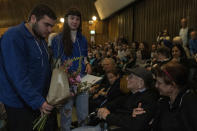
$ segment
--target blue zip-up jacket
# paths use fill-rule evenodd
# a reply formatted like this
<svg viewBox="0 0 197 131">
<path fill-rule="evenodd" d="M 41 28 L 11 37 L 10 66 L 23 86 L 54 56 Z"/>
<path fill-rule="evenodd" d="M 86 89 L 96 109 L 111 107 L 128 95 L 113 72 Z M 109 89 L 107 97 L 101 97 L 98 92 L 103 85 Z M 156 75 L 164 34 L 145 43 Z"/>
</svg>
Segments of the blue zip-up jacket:
<svg viewBox="0 0 197 131">
<path fill-rule="evenodd" d="M 191 55 L 196 54 L 197 52 L 197 39 L 193 40 L 191 39 L 189 42 L 190 51 Z"/>
<path fill-rule="evenodd" d="M 88 51 L 87 41 L 86 40 L 84 36 L 79 32 L 77 32 L 76 40 L 75 43 L 73 43 L 72 55 L 70 56 L 66 56 L 64 52 L 62 40 L 62 33 L 61 33 L 54 38 L 52 42 L 52 47 L 54 58 L 57 58 L 59 56 L 61 57 L 61 61 L 63 62 L 68 59 L 71 59 L 75 57 L 76 59 L 76 57 L 80 57 L 80 53 L 82 57 L 83 56 L 82 62 L 81 73 L 82 75 L 85 74 L 85 68 L 84 57 L 87 57 Z M 79 64 L 79 60 L 75 61 L 74 61 L 71 66 L 69 70 L 70 72 L 74 72 L 77 71 Z M 59 48 L 59 52 L 58 50 Z"/>
<path fill-rule="evenodd" d="M 48 58 L 47 46 L 45 41 L 43 40 L 39 43 L 27 29 L 25 26 L 25 22 L 19 25 L 11 28 L 4 34 L 0 44 L 1 48 L 0 55 L 0 99 L 5 105 L 16 108 L 23 108 L 24 106 L 28 106 L 35 110 L 35 109 L 39 109 L 45 100 L 43 96 L 45 89 L 49 86 L 50 82 L 51 73 L 50 66 Z"/>
</svg>

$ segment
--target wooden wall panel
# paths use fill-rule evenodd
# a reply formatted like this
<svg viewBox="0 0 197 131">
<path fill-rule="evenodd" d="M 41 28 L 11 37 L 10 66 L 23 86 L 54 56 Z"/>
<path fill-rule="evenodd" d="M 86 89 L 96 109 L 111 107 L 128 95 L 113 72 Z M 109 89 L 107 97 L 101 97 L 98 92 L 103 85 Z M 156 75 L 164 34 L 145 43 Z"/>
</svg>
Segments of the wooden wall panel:
<svg viewBox="0 0 197 131">
<path fill-rule="evenodd" d="M 11 26 L 14 26 L 21 23 L 23 21 L 27 20 L 29 13 L 34 6 L 38 4 L 43 3 L 49 5 L 56 13 L 58 17 L 57 24 L 54 29 L 55 33 L 56 32 L 62 31 L 61 30 L 58 25 L 61 23 L 58 23 L 60 17 L 64 17 L 65 14 L 67 9 L 71 7 L 75 7 L 79 9 L 80 10 L 82 14 L 83 27 L 83 33 L 87 38 L 88 42 L 90 42 L 90 35 L 88 25 L 88 21 L 91 20 L 93 15 L 97 16 L 98 19 L 98 15 L 96 9 L 94 5 L 94 1 L 92 0 L 14 0 L 0 0 L 0 10 L 1 8 L 0 15 L 0 28 L 7 28 Z M 103 41 L 107 41 L 106 35 L 107 37 L 108 35 L 108 31 L 104 30 L 107 29 L 104 25 L 100 26 L 106 29 L 101 30 L 104 32 L 103 35 L 103 37 L 100 33 L 96 39 L 96 43 L 102 43 Z M 2 29 L 1 34 L 3 34 L 5 30 L 3 30 Z"/>
<path fill-rule="evenodd" d="M 32 8 L 36 5 L 42 3 L 46 4 L 52 7 L 53 9 L 56 13 L 58 17 L 62 17 L 64 16 L 67 9 L 71 7 L 77 7 L 82 13 L 82 17 L 84 21 L 87 21 L 91 19 L 93 15 L 99 16 L 98 15 L 96 9 L 94 5 L 94 1 L 92 0 L 15 0 L 17 1 L 11 0 L 0 0 L 0 10 L 1 8 L 0 15 L 0 27 L 7 27 L 19 24 L 20 23 L 28 18 L 28 15 Z"/>
<path fill-rule="evenodd" d="M 99 28 L 103 29 L 98 31 L 103 33 L 96 34 L 95 40 L 97 44 L 103 43 L 108 40 L 115 41 L 119 36 L 123 36 L 127 38 L 129 42 L 136 41 L 146 41 L 150 43 L 156 39 L 157 33 L 165 28 L 169 30 L 170 35 L 173 36 L 178 35 L 179 30 L 180 26 L 180 21 L 181 17 L 185 17 L 189 19 L 189 26 L 192 27 L 197 28 L 197 0 L 139 0 L 135 3 L 130 5 L 124 9 L 118 12 L 103 22 Z M 31 8 L 35 5 L 39 3 L 44 3 L 50 5 L 56 12 L 58 17 L 64 16 L 66 9 L 72 6 L 79 8 L 82 13 L 83 17 L 83 23 L 88 23 L 85 25 L 83 24 L 83 33 L 87 38 L 88 42 L 90 40 L 89 27 L 88 22 L 93 15 L 99 16 L 98 15 L 94 6 L 94 0 L 27 0 L 16 0 L 18 1 L 10 0 L 0 0 L 0 28 L 6 28 L 20 23 L 27 18 L 29 12 Z"/>
<path fill-rule="evenodd" d="M 109 40 L 108 37 L 108 23 L 102 22 L 104 21 L 99 21 L 97 26 L 96 27 L 96 33 L 95 40 L 96 44 L 103 44 Z"/>
<path fill-rule="evenodd" d="M 146 41 L 150 43 L 157 40 L 156 39 L 157 35 L 159 31 L 161 31 L 166 28 L 169 32 L 171 36 L 177 36 L 180 28 L 180 19 L 185 16 L 188 20 L 188 24 L 190 27 L 197 28 L 197 0 L 140 0 L 135 3 L 128 6 L 128 7 L 121 11 L 117 13 L 113 16 L 107 20 L 109 24 L 109 39 L 112 40 L 122 35 L 126 36 L 126 38 L 130 41 L 128 42 L 135 41 Z"/>
<path fill-rule="evenodd" d="M 106 42 L 107 40 L 108 42 L 108 24 L 104 22 L 100 21 L 98 21 L 95 26 L 97 27 L 95 27 L 96 31 L 95 29 L 96 33 L 95 38 L 95 43 L 98 44 L 102 44 Z M 84 21 L 82 25 L 82 33 L 86 38 L 89 44 L 91 44 L 90 40 L 91 38 L 89 26 L 90 26 L 88 21 Z"/>
<path fill-rule="evenodd" d="M 133 31 L 133 9 L 132 7 L 127 9 L 125 10 L 127 11 L 121 11 L 120 14 L 117 14 L 113 16 L 108 20 L 106 21 L 110 24 L 108 26 L 109 34 L 109 40 L 111 41 L 115 41 L 117 40 L 119 36 L 123 36 L 127 38 L 130 41 L 132 41 Z"/>
<path fill-rule="evenodd" d="M 4 34 L 5 30 L 6 32 L 8 28 L 0 28 L 0 37 Z"/>
<path fill-rule="evenodd" d="M 191 1 L 185 0 L 145 0 L 140 2 L 139 2 L 134 5 L 135 9 L 134 8 L 135 15 L 134 19 L 135 21 L 134 40 L 141 41 L 148 41 L 150 42 L 155 41 L 158 32 L 164 29 L 168 29 L 171 36 L 175 36 L 178 35 L 179 30 L 180 26 L 180 20 L 182 17 L 186 17 L 189 21 L 189 26 L 194 27 L 196 27 L 196 17 L 197 15 L 191 12 L 195 12 L 197 6 L 196 1 L 197 0 L 189 0 Z"/>
</svg>

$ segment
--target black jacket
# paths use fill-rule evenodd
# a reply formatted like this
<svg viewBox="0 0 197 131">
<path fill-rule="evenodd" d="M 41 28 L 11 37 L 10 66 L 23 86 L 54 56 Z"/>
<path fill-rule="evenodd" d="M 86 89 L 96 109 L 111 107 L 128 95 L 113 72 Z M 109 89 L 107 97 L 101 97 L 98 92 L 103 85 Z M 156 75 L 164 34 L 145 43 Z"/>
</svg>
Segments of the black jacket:
<svg viewBox="0 0 197 131">
<path fill-rule="evenodd" d="M 105 96 L 100 96 L 96 99 L 94 101 L 98 103 L 99 107 L 102 107 L 108 103 L 109 103 L 114 100 L 124 95 L 126 95 L 122 93 L 120 89 L 120 78 L 119 78 L 113 83 L 115 84 L 111 85 L 107 88 L 106 87 L 104 91 L 107 91 L 107 95 Z"/>
<path fill-rule="evenodd" d="M 106 86 L 102 87 L 104 88 L 104 91 L 108 91 L 106 96 L 99 96 L 98 98 L 94 99 L 91 97 L 89 100 L 89 110 L 90 112 L 94 112 L 96 109 L 104 106 L 108 103 L 121 96 L 126 95 L 120 91 L 120 78 L 119 78 L 113 83 L 115 84 L 111 85 L 108 82 L 108 87 Z M 108 81 L 107 79 L 106 81 Z M 102 89 L 101 87 L 100 89 Z"/>
<path fill-rule="evenodd" d="M 157 98 L 157 93 L 150 90 L 146 90 L 146 91 L 133 94 L 131 93 L 116 100 L 106 106 L 106 108 L 110 110 L 111 113 L 107 116 L 106 120 L 109 125 L 115 125 L 121 127 L 120 131 L 147 131 L 149 128 L 149 123 L 151 120 L 154 114 L 156 108 Z M 132 117 L 132 113 L 134 108 L 137 108 L 139 102 L 143 103 L 142 104 L 142 108 L 144 108 L 146 112 L 146 113 L 134 118 Z"/>
<path fill-rule="evenodd" d="M 115 99 L 119 97 L 125 95 L 121 92 L 120 87 L 120 78 L 118 78 L 114 83 L 114 84 L 110 86 L 107 94 L 106 97 L 107 102 L 110 102 Z"/>
<path fill-rule="evenodd" d="M 172 105 L 169 104 L 169 100 L 165 99 L 161 99 L 158 104 L 158 108 L 153 124 L 153 131 L 197 131 L 197 103 L 196 105 L 197 99 L 197 95 L 191 91 L 186 89 L 181 91 L 180 92 Z"/>
</svg>

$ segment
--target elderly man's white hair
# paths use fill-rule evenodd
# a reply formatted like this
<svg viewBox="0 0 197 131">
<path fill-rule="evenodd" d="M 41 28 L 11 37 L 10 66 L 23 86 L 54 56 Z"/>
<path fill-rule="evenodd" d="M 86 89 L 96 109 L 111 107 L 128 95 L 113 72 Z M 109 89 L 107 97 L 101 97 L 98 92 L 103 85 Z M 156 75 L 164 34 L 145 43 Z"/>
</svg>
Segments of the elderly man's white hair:
<svg viewBox="0 0 197 131">
<path fill-rule="evenodd" d="M 182 44 L 182 40 L 180 36 L 175 36 L 173 39 L 173 43 L 177 43 Z"/>
</svg>

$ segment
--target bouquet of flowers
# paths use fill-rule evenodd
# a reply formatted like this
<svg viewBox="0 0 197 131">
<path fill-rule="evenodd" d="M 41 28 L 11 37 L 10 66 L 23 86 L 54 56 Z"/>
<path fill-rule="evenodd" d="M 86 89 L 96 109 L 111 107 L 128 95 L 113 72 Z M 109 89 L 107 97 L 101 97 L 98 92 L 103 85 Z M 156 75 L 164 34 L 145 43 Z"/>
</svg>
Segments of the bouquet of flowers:
<svg viewBox="0 0 197 131">
<path fill-rule="evenodd" d="M 61 73 L 57 73 L 63 75 L 60 77 L 65 79 L 60 82 L 58 85 L 62 85 L 61 84 L 66 85 L 67 88 L 64 87 L 65 90 L 66 88 L 66 92 L 70 95 L 63 97 L 60 98 L 61 93 L 65 94 L 65 91 L 58 91 L 58 94 L 53 92 L 57 92 L 58 88 L 59 87 L 54 87 L 52 83 L 51 83 L 49 91 L 47 97 L 47 102 L 52 105 L 55 106 L 60 105 L 58 104 L 63 104 L 65 103 L 65 99 L 68 99 L 69 96 L 73 96 L 79 93 L 89 90 L 90 86 L 91 85 L 86 82 L 81 82 L 81 78 L 80 74 L 81 70 L 81 65 L 82 57 L 76 57 L 78 58 L 69 59 L 64 62 L 63 66 L 60 67 Z M 47 114 L 43 114 L 35 120 L 33 124 L 33 130 L 38 129 L 36 130 L 41 131 L 44 129 L 48 116 Z M 79 60 L 79 64 L 78 68 L 76 72 L 69 72 L 69 69 L 72 65 L 73 61 L 76 61 Z M 54 79 L 61 78 L 56 76 Z M 56 81 L 60 81 L 60 80 L 54 80 Z M 63 82 L 67 82 L 65 83 L 63 84 Z M 52 78 L 53 79 L 53 75 Z"/>
<path fill-rule="evenodd" d="M 81 82 L 82 79 L 80 74 L 81 70 L 81 65 L 82 57 L 76 57 L 78 58 L 74 58 L 70 60 L 68 60 L 64 62 L 65 72 L 68 73 L 68 77 L 70 88 L 70 89 L 72 96 L 76 95 L 82 92 L 88 91 L 89 87 L 90 89 L 90 84 L 89 84 L 86 82 Z M 71 65 L 70 63 L 71 63 L 76 60 L 79 60 L 79 64 L 78 68 L 76 72 L 69 72 L 68 70 Z"/>
<path fill-rule="evenodd" d="M 79 93 L 88 91 L 91 87 L 92 85 L 93 84 L 89 83 L 86 81 L 87 82 L 82 82 L 78 84 L 77 92 Z"/>
</svg>

